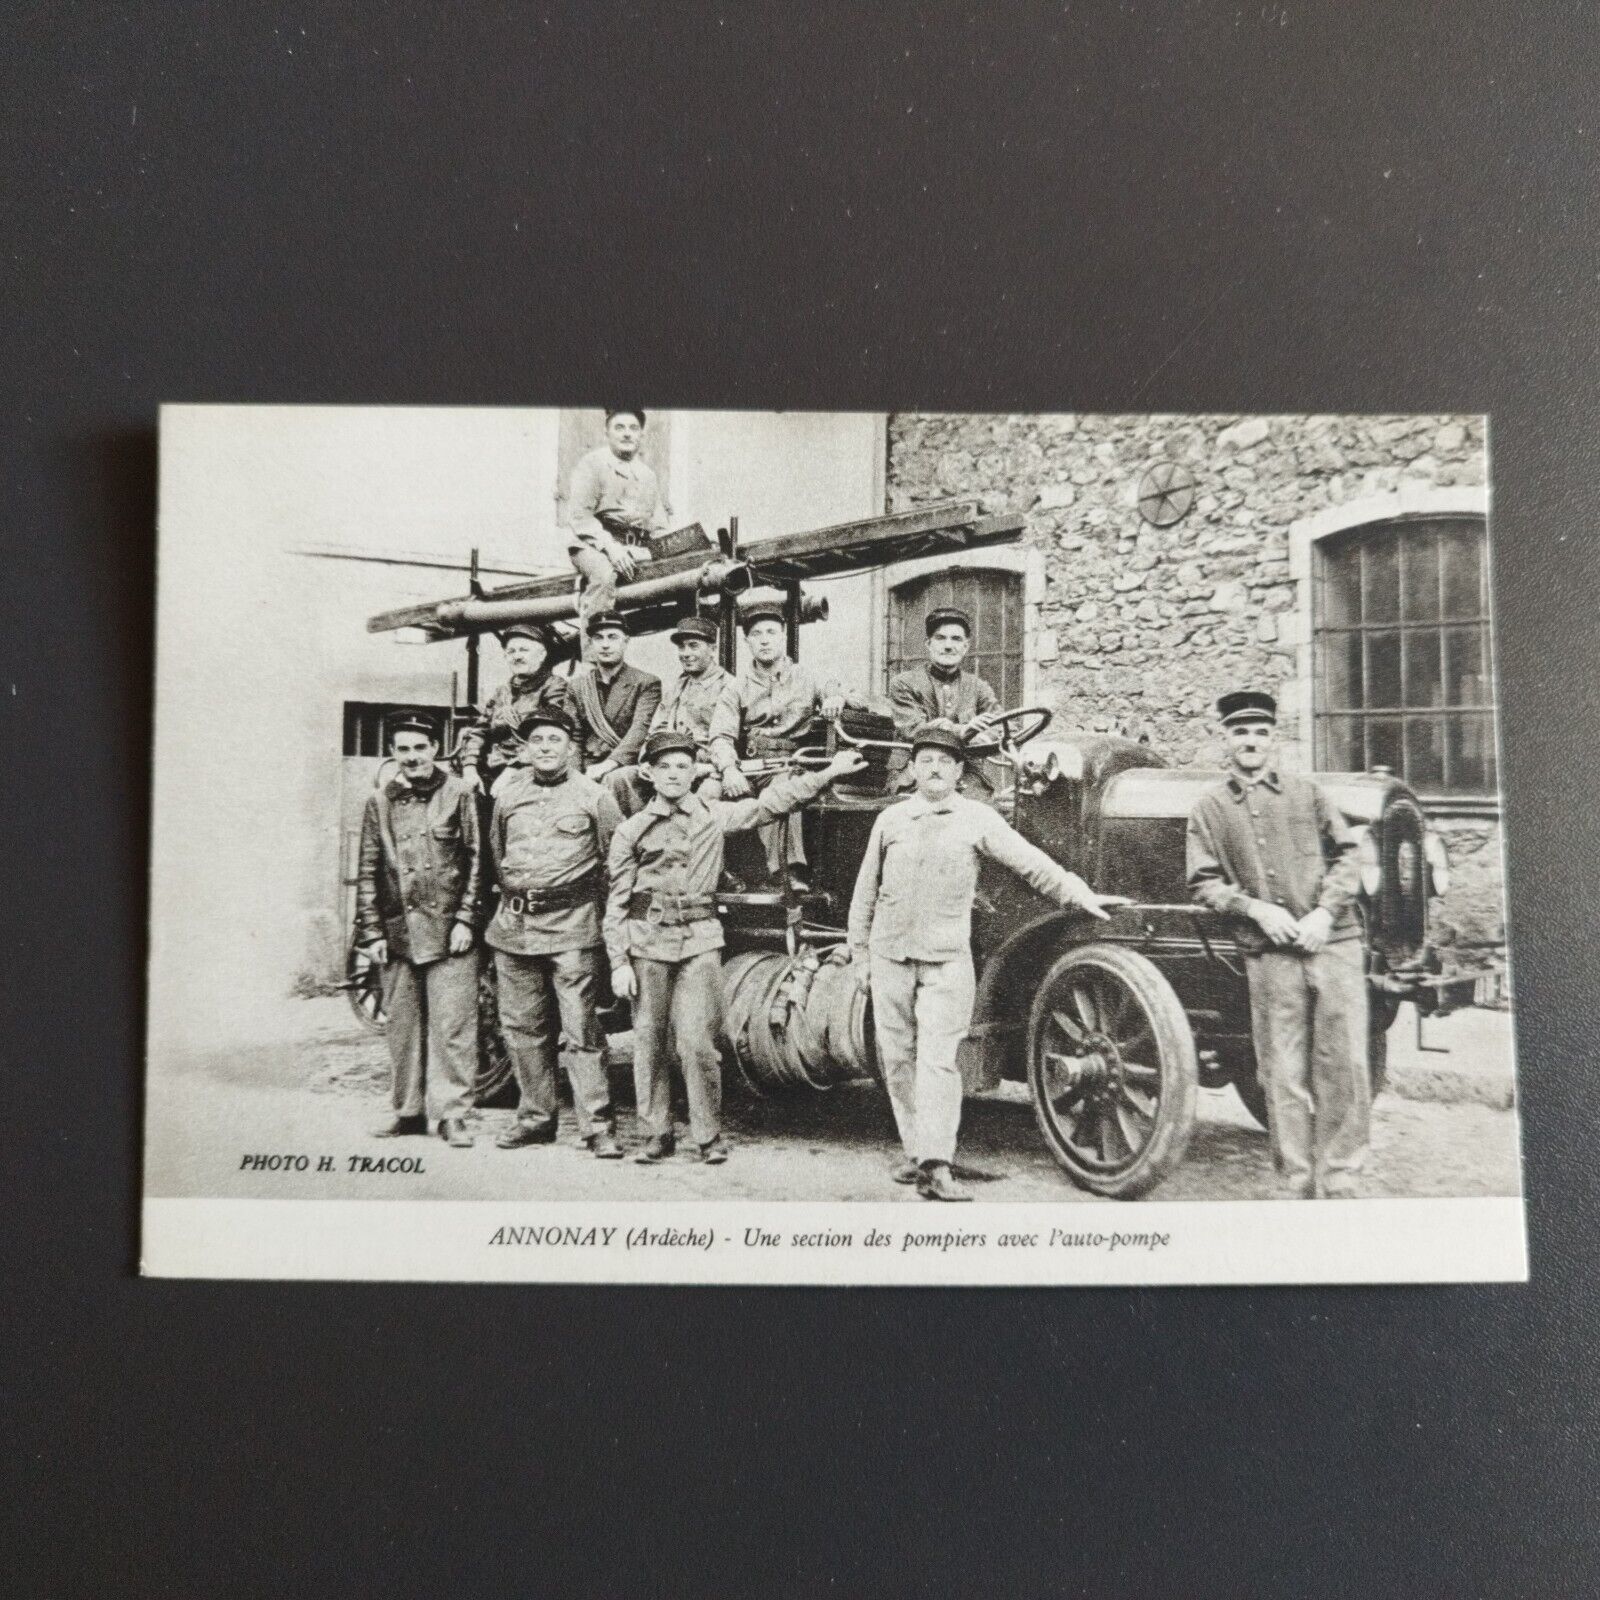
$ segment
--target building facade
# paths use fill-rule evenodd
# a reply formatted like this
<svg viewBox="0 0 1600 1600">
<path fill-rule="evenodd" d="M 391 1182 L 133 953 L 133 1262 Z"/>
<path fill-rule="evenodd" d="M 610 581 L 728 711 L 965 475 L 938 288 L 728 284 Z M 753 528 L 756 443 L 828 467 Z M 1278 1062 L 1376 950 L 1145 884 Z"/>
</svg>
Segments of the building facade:
<svg viewBox="0 0 1600 1600">
<path fill-rule="evenodd" d="M 1144 737 L 1176 764 L 1214 766 L 1223 759 L 1211 707 L 1220 691 L 1246 684 L 1271 689 L 1280 700 L 1286 763 L 1300 770 L 1344 771 L 1388 767 L 1417 790 L 1452 854 L 1452 884 L 1438 917 L 1438 935 L 1463 964 L 1503 971 L 1505 939 L 1490 602 L 1485 436 L 1481 417 L 950 416 L 903 413 L 889 418 L 887 479 L 890 510 L 959 496 L 1028 515 L 1028 532 L 1021 549 L 976 553 L 938 571 L 887 572 L 881 580 L 888 649 L 909 651 L 903 632 L 928 600 L 956 597 L 980 617 L 977 647 L 1003 696 L 1053 705 L 1059 724 Z"/>
</svg>

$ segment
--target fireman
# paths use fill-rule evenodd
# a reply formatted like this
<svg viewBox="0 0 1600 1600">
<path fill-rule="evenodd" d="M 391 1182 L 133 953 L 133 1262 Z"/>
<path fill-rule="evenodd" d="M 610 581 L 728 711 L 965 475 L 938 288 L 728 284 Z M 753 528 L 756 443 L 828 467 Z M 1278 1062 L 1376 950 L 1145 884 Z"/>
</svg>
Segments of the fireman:
<svg viewBox="0 0 1600 1600">
<path fill-rule="evenodd" d="M 971 915 L 981 858 L 989 857 L 1017 874 L 1040 894 L 1103 920 L 1108 908 L 1129 903 L 1124 897 L 1100 895 L 1017 833 L 994 808 L 955 793 L 967 755 L 962 729 L 950 720 L 927 721 L 913 733 L 910 773 L 916 792 L 879 812 L 857 878 L 849 915 L 849 941 L 858 984 L 871 991 L 878 1052 L 905 1158 L 891 1176 L 934 1201 L 969 1201 L 952 1176 L 963 1090 L 956 1055 L 969 1027 L 976 989 L 971 947 Z"/>
<path fill-rule="evenodd" d="M 1337 806 L 1315 782 L 1279 771 L 1276 761 L 1276 702 L 1270 694 L 1245 689 L 1223 695 L 1216 704 L 1229 751 L 1229 775 L 1197 800 L 1187 823 L 1188 886 L 1199 904 L 1229 917 L 1245 957 L 1258 1076 L 1265 1096 L 1275 1165 L 1288 1195 L 1297 1198 L 1355 1198 L 1370 1134 L 1370 1082 L 1367 1055 L 1368 1004 L 1363 942 L 1354 904 L 1359 887 L 1357 844 Z"/>
<path fill-rule="evenodd" d="M 773 781 L 759 798 L 709 802 L 693 791 L 699 746 L 690 731 L 660 730 L 647 739 L 643 758 L 655 793 L 642 810 L 615 829 L 609 859 L 610 882 L 604 929 L 614 993 L 634 1004 L 634 1068 L 637 1114 L 646 1142 L 634 1159 L 652 1164 L 672 1155 L 675 1144 L 670 1115 L 669 1051 L 677 1057 L 684 1077 L 692 1135 L 703 1161 L 714 1165 L 727 1159 L 720 1126 L 721 1064 L 716 1038 L 720 1010 L 723 931 L 714 904 L 727 835 L 770 824 L 821 793 L 836 778 L 863 770 L 866 761 L 856 750 L 841 751 L 820 773 L 785 775 Z"/>
</svg>

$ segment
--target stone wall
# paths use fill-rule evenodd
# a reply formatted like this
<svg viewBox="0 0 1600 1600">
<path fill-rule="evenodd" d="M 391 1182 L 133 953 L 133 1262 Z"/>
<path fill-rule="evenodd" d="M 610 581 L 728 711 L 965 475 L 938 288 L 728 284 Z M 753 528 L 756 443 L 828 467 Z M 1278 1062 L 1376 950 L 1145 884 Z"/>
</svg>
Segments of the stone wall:
<svg viewBox="0 0 1600 1600">
<path fill-rule="evenodd" d="M 1310 733 L 1305 693 L 1310 604 L 1291 566 L 1290 528 L 1304 518 L 1373 496 L 1485 482 L 1483 419 L 1474 417 L 949 416 L 906 413 L 890 417 L 887 485 L 891 511 L 950 497 L 974 497 L 987 509 L 1027 512 L 1029 542 L 1044 553 L 1045 582 L 1030 643 L 1042 692 L 1070 725 L 1145 737 L 1177 764 L 1216 765 L 1222 759 L 1211 708 L 1219 692 L 1243 684 L 1266 686 L 1280 695 L 1289 764 L 1309 768 Z M 1465 858 L 1441 918 L 1441 933 L 1463 950 L 1503 941 L 1498 823 L 1452 821 L 1449 843 Z M 1152 527 L 1138 512 L 1138 488 L 1146 469 L 1159 459 L 1183 463 L 1195 476 L 1194 508 L 1171 528 Z"/>
</svg>

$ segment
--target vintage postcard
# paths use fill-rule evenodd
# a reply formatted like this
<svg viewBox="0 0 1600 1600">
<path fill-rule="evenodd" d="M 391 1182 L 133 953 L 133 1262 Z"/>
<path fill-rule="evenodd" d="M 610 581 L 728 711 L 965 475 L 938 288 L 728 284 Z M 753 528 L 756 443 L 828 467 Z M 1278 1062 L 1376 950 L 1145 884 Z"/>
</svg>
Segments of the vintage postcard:
<svg viewBox="0 0 1600 1600">
<path fill-rule="evenodd" d="M 173 406 L 162 413 L 143 1266 L 151 1275 L 597 1282 L 1042 1285 L 1520 1280 L 1526 1276 L 1497 749 L 1488 445 L 1482 416 L 999 415 Z"/>
</svg>

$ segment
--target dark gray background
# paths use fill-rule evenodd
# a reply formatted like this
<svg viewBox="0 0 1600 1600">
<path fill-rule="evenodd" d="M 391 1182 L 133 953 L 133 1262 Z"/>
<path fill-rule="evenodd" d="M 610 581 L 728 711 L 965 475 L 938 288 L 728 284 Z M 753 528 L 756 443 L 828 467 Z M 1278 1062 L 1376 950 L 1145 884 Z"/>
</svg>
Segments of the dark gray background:
<svg viewBox="0 0 1600 1600">
<path fill-rule="evenodd" d="M 820 1593 L 1515 1595 L 1596 1591 L 1594 884 L 1600 633 L 1593 627 L 1600 49 L 1581 7 L 1367 3 L 782 7 L 436 6 L 13 5 L 0 72 L 4 128 L 0 470 L 6 787 L 4 1295 L 18 1350 L 0 1369 L 6 1417 L 5 1565 L 27 1595 L 473 1594 Z M 1534 1275 L 1532 1288 L 1134 1293 L 602 1291 L 140 1283 L 135 1263 L 157 402 L 594 403 L 616 395 L 668 407 L 1490 411 L 1507 803 Z"/>
</svg>

